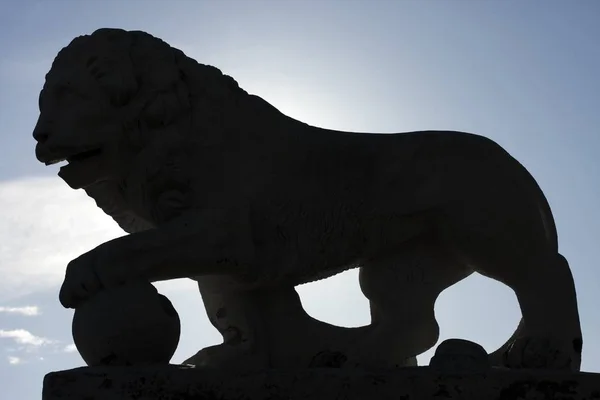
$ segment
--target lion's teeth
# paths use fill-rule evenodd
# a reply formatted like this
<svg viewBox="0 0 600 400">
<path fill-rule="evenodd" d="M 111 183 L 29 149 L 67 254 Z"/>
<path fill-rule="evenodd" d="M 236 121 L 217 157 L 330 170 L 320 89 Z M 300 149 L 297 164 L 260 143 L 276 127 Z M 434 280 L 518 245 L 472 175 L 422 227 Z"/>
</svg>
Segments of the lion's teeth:
<svg viewBox="0 0 600 400">
<path fill-rule="evenodd" d="M 62 162 L 67 160 L 64 158 L 60 158 L 62 159 L 55 159 L 48 161 L 45 162 L 45 163 L 47 166 Z"/>
</svg>

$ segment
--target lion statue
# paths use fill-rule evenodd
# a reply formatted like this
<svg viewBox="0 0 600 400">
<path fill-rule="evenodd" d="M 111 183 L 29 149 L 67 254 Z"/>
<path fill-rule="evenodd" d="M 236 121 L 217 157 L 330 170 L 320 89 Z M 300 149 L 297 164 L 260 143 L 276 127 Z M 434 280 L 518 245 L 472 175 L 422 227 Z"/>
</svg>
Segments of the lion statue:
<svg viewBox="0 0 600 400">
<path fill-rule="evenodd" d="M 201 367 L 253 369 L 299 367 L 388 368 L 416 365 L 416 356 L 436 345 L 440 331 L 433 312 L 436 298 L 445 289 L 476 272 L 505 284 L 515 291 L 523 317 L 518 329 L 505 345 L 488 356 L 493 367 L 579 370 L 583 343 L 574 284 L 568 262 L 559 254 L 555 224 L 543 193 L 527 170 L 491 139 L 461 132 L 431 131 L 390 134 L 349 133 L 313 127 L 286 116 L 259 97 L 249 94 L 216 68 L 199 63 L 146 32 L 102 29 L 75 39 L 56 56 L 39 97 L 40 116 L 34 131 L 37 159 L 47 165 L 67 161 L 58 174 L 71 188 L 82 189 L 129 234 L 102 244 L 68 263 L 59 298 L 64 307 L 74 308 L 100 290 L 138 280 L 157 281 L 187 277 L 197 281 L 209 319 L 223 336 L 223 343 L 201 350 L 186 362 Z M 311 318 L 302 307 L 294 286 L 330 276 L 351 268 L 359 268 L 360 287 L 370 303 L 372 324 L 357 328 L 336 327 Z"/>
</svg>

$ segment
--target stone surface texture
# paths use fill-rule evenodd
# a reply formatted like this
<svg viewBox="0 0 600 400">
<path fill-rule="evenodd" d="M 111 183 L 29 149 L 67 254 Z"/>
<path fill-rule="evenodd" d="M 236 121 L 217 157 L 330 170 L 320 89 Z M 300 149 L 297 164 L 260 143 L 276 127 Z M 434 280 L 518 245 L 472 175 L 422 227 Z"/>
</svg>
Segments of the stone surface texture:
<svg viewBox="0 0 600 400">
<path fill-rule="evenodd" d="M 37 160 L 49 164 L 67 161 L 58 174 L 73 188 L 85 190 L 129 234 L 102 244 L 68 263 L 59 301 L 66 307 L 76 308 L 100 291 L 133 282 L 189 278 L 197 280 L 209 319 L 223 336 L 223 344 L 203 349 L 187 361 L 199 367 L 246 371 L 276 368 L 331 367 L 374 370 L 415 364 L 415 356 L 434 346 L 440 334 L 433 307 L 440 292 L 476 272 L 510 286 L 517 296 L 524 319 L 508 342 L 489 356 L 490 365 L 517 368 L 580 370 L 582 339 L 575 288 L 568 262 L 558 251 L 557 233 L 550 207 L 536 181 L 523 166 L 494 141 L 478 135 L 443 130 L 387 134 L 352 133 L 316 128 L 286 116 L 258 96 L 250 95 L 216 68 L 199 63 L 146 32 L 102 29 L 73 40 L 55 58 L 39 97 L 40 115 L 34 133 Z M 341 328 L 317 321 L 305 314 L 294 286 L 331 276 L 350 268 L 360 268 L 360 288 L 371 304 L 372 324 L 359 328 Z M 341 390 L 354 398 L 377 398 L 377 387 L 362 379 L 351 392 L 340 379 L 299 390 Z M 278 386 L 294 381 L 289 375 Z M 358 396 L 369 388 L 375 394 Z M 402 386 L 401 379 L 388 384 Z"/>
<path fill-rule="evenodd" d="M 600 374 L 560 372 L 547 372 L 536 370 L 491 369 L 483 372 L 459 373 L 444 373 L 432 371 L 427 367 L 402 368 L 393 372 L 365 373 L 335 369 L 314 369 L 298 371 L 265 371 L 253 373 L 233 374 L 176 366 L 164 367 L 129 368 L 108 367 L 82 368 L 48 374 L 44 383 L 43 400 L 251 400 L 407 400 L 523 400 L 527 399 L 544 400 L 600 400 Z"/>
</svg>

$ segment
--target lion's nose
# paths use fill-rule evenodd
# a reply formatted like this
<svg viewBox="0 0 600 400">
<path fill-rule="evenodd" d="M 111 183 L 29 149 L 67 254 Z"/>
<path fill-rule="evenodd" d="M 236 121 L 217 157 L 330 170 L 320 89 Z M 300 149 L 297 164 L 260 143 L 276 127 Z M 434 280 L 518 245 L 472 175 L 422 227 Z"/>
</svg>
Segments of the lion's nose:
<svg viewBox="0 0 600 400">
<path fill-rule="evenodd" d="M 44 143 L 48 140 L 49 136 L 50 135 L 46 132 L 36 131 L 35 130 L 33 136 L 36 141 L 40 143 Z"/>
<path fill-rule="evenodd" d="M 33 134 L 34 139 L 39 143 L 45 143 L 49 138 L 50 137 L 48 124 L 46 123 L 40 118 L 37 123 L 34 129 Z"/>
</svg>

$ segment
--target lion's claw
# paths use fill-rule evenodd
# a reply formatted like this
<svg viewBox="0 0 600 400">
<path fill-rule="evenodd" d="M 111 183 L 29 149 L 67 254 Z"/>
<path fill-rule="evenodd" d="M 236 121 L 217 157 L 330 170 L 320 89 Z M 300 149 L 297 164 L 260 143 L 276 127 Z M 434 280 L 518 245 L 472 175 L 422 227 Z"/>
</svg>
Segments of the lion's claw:
<svg viewBox="0 0 600 400">
<path fill-rule="evenodd" d="M 66 308 L 74 308 L 101 289 L 102 285 L 93 267 L 93 257 L 90 257 L 90 253 L 86 253 L 81 256 L 71 261 L 67 266 L 64 280 L 60 290 L 59 297 L 60 303 Z"/>
<path fill-rule="evenodd" d="M 127 279 L 127 274 L 130 272 L 127 266 L 118 263 L 118 258 L 111 256 L 105 244 L 98 247 L 78 257 L 70 262 L 66 269 L 65 278 L 61 287 L 59 295 L 60 303 L 66 308 L 75 308 L 82 303 L 104 288 L 108 288 L 123 284 Z"/>
</svg>

